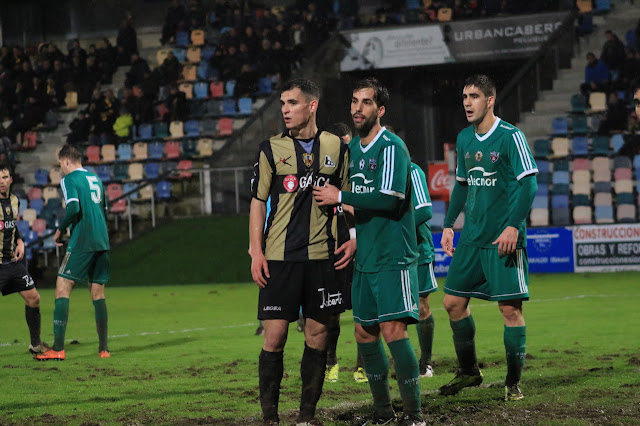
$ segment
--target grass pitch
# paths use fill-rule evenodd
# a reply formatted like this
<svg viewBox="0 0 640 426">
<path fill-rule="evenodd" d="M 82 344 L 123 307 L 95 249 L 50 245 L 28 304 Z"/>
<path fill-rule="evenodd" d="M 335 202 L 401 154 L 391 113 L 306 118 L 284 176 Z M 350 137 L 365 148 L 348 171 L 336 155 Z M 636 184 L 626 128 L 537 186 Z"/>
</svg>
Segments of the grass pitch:
<svg viewBox="0 0 640 426">
<path fill-rule="evenodd" d="M 257 361 L 262 339 L 254 335 L 256 322 L 257 286 L 246 284 L 187 285 L 156 287 L 112 287 L 107 289 L 111 359 L 98 359 L 93 309 L 88 292 L 80 286 L 71 296 L 66 362 L 35 362 L 27 352 L 28 336 L 22 299 L 16 295 L 1 298 L 3 325 L 0 335 L 0 424 L 213 424 L 246 425 L 259 423 Z M 476 343 L 486 382 L 479 388 L 466 389 L 456 396 L 442 397 L 434 391 L 453 377 L 455 356 L 446 312 L 441 308 L 442 290 L 430 296 L 436 322 L 434 348 L 435 377 L 421 380 L 423 410 L 430 424 L 637 424 L 640 414 L 640 338 L 638 334 L 640 293 L 640 273 L 535 275 L 530 280 L 531 301 L 525 304 L 528 358 L 522 382 L 525 400 L 512 403 L 502 402 L 505 365 L 501 318 L 496 304 L 473 300 L 471 306 L 477 328 Z M 348 313 L 343 316 L 338 352 L 341 367 L 339 383 L 325 383 L 318 416 L 328 425 L 351 425 L 371 410 L 368 385 L 354 383 L 351 372 L 356 359 L 352 319 Z M 280 409 L 284 425 L 294 422 L 300 393 L 299 364 L 304 340 L 293 324 L 285 353 L 285 375 L 282 385 Z M 53 290 L 41 290 L 43 338 L 52 343 Z M 409 331 L 415 348 L 419 347 L 414 326 Z M 399 394 L 394 380 L 389 381 L 397 404 Z"/>
</svg>

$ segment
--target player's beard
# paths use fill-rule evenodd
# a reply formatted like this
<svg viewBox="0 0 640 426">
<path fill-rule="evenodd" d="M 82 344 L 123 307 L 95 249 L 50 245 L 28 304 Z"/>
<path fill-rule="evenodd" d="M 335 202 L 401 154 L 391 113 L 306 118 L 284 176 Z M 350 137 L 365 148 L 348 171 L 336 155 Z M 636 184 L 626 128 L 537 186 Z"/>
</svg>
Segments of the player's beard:
<svg viewBox="0 0 640 426">
<path fill-rule="evenodd" d="M 376 123 L 377 121 L 377 116 L 373 116 L 365 119 L 366 120 L 359 124 L 354 124 L 355 127 L 357 132 L 361 138 L 368 136 L 371 130 Z"/>
</svg>

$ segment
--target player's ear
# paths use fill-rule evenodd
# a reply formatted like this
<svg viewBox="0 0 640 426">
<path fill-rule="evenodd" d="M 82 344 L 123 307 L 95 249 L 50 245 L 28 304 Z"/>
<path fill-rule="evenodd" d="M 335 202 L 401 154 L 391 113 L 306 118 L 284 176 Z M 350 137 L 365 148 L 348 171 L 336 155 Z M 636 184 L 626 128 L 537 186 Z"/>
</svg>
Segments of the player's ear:
<svg viewBox="0 0 640 426">
<path fill-rule="evenodd" d="M 309 105 L 310 105 L 310 112 L 316 112 L 317 110 L 318 104 L 318 100 L 312 100 Z"/>
<path fill-rule="evenodd" d="M 488 104 L 488 108 L 493 108 L 495 104 L 495 101 L 496 97 L 494 96 L 489 96 L 487 99 Z"/>
<path fill-rule="evenodd" d="M 377 117 L 380 118 L 384 116 L 386 111 L 385 106 L 382 106 L 378 108 L 378 112 Z"/>
</svg>

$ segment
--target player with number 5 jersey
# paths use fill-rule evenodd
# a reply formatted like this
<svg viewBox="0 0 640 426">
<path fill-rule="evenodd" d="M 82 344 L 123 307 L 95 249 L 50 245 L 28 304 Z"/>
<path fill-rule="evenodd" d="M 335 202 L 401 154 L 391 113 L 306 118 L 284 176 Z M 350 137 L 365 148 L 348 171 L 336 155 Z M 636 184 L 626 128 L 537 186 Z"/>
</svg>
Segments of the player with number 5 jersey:
<svg viewBox="0 0 640 426">
<path fill-rule="evenodd" d="M 109 358 L 110 354 L 107 345 L 107 311 L 104 293 L 104 285 L 108 283 L 110 275 L 109 241 L 106 220 L 106 196 L 102 182 L 96 175 L 83 168 L 81 163 L 82 155 L 76 148 L 70 145 L 65 145 L 58 154 L 61 169 L 65 176 L 60 183 L 66 203 L 66 213 L 54 236 L 55 243 L 61 247 L 60 236 L 70 227 L 71 235 L 64 258 L 59 269 L 56 285 L 54 317 L 54 344 L 52 349 L 34 358 L 40 360 L 65 360 L 64 342 L 69 308 L 69 297 L 74 284 L 78 282 L 89 284 L 95 311 L 95 317 L 99 340 L 99 358 Z"/>
</svg>

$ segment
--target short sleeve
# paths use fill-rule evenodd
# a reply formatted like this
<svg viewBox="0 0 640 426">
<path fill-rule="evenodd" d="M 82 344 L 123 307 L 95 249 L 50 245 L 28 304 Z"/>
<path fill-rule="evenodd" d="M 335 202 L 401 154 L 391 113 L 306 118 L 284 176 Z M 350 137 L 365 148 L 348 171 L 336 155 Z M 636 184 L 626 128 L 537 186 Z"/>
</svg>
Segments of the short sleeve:
<svg viewBox="0 0 640 426">
<path fill-rule="evenodd" d="M 412 194 L 412 199 L 415 210 L 431 206 L 432 205 L 427 185 L 426 178 L 423 171 L 416 167 L 412 167 L 411 173 L 412 185 L 413 189 Z"/>
<path fill-rule="evenodd" d="M 520 130 L 511 135 L 512 140 L 509 146 L 509 153 L 511 166 L 518 181 L 519 180 L 526 176 L 538 173 L 538 169 L 525 137 L 525 136 Z"/>
<path fill-rule="evenodd" d="M 77 189 L 72 179 L 67 179 L 66 177 L 61 180 L 61 187 L 65 201 L 65 204 L 69 204 L 69 203 L 74 201 L 79 202 L 79 198 Z"/>
<path fill-rule="evenodd" d="M 380 192 L 387 195 L 391 195 L 401 199 L 405 199 L 405 194 L 407 182 L 407 171 L 409 168 L 409 159 L 404 149 L 394 144 L 390 145 L 382 149 L 382 169 L 378 176 Z"/>
<path fill-rule="evenodd" d="M 270 160 L 271 154 L 268 143 L 268 142 L 261 144 L 261 145 L 254 163 L 254 170 L 251 182 L 251 193 L 252 197 L 264 202 L 268 200 L 270 192 L 274 169 Z"/>
</svg>

